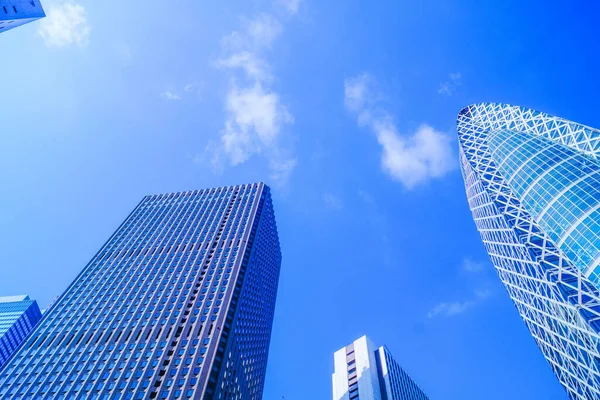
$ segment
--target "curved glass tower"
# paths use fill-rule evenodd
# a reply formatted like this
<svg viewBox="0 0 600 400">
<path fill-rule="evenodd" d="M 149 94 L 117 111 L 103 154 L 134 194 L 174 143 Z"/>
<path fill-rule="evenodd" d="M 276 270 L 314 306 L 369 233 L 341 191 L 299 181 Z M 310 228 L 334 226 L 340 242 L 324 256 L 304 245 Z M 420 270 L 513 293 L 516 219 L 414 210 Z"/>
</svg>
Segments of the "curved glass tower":
<svg viewBox="0 0 600 400">
<path fill-rule="evenodd" d="M 461 166 L 470 208 L 486 249 L 504 285 L 535 340 L 571 399 L 600 399 L 600 131 L 563 119 L 525 108 L 502 104 L 482 103 L 466 107 L 458 114 L 457 129 L 459 138 Z"/>
</svg>

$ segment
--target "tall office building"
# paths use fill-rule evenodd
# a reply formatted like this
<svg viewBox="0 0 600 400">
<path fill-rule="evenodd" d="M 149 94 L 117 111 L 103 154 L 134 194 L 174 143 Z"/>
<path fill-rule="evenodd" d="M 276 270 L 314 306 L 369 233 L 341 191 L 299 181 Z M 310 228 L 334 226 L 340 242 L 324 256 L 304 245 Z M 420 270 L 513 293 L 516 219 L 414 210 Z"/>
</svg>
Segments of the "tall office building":
<svg viewBox="0 0 600 400">
<path fill-rule="evenodd" d="M 333 400 L 427 400 L 429 399 L 399 365 L 385 346 L 376 348 L 367 337 L 363 336 L 347 346 L 334 353 L 334 372 L 332 376 L 333 390 Z"/>
<path fill-rule="evenodd" d="M 0 33 L 36 20 L 45 17 L 45 14 L 39 0 L 0 0 Z"/>
<path fill-rule="evenodd" d="M 262 395 L 281 260 L 281 254 L 270 191 L 264 184 L 244 185 L 150 196 L 144 198 L 50 309 L 30 337 L 0 373 L 0 398 L 23 399 L 260 399 Z"/>
<path fill-rule="evenodd" d="M 6 362 L 20 345 L 26 338 L 41 318 L 41 313 L 36 301 L 29 298 L 29 296 L 23 295 L 21 296 L 0 297 L 0 371 Z"/>
<path fill-rule="evenodd" d="M 567 120 L 524 108 L 501 104 L 483 103 L 469 106 L 460 111 L 457 121 L 461 164 L 469 204 L 480 235 L 500 278 L 536 342 L 571 399 L 600 399 L 600 266 L 600 131 Z"/>
</svg>

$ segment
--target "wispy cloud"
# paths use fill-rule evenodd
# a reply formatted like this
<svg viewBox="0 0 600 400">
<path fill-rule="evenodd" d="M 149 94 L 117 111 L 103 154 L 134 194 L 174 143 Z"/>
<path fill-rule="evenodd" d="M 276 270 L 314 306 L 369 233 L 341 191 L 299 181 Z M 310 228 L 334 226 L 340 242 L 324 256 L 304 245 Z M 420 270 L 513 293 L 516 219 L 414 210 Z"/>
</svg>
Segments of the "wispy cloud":
<svg viewBox="0 0 600 400">
<path fill-rule="evenodd" d="M 222 56 L 215 62 L 215 66 L 229 73 L 230 81 L 225 103 L 226 118 L 218 144 L 209 143 L 208 147 L 213 153 L 211 163 L 216 170 L 222 170 L 224 159 L 233 167 L 242 164 L 255 155 L 262 155 L 267 159 L 271 180 L 276 184 L 283 185 L 288 180 L 297 164 L 297 159 L 293 157 L 290 148 L 282 144 L 285 140 L 285 127 L 293 123 L 295 119 L 286 105 L 282 102 L 280 94 L 270 86 L 274 79 L 267 56 L 272 44 L 280 35 L 283 29 L 282 23 L 271 14 L 260 13 L 252 19 L 242 18 L 243 28 L 230 33 L 221 40 L 221 48 Z"/>
<path fill-rule="evenodd" d="M 188 94 L 195 94 L 200 97 L 203 84 L 198 82 L 192 82 L 187 84 L 180 90 L 175 89 L 171 86 L 159 94 L 162 98 L 168 101 L 177 101 L 182 100 Z"/>
<path fill-rule="evenodd" d="M 483 302 L 491 296 L 491 291 L 486 288 L 485 280 L 479 284 L 480 288 L 474 290 L 474 293 L 472 297 L 465 300 L 451 301 L 447 301 L 441 302 L 432 308 L 427 314 L 428 318 L 432 318 L 436 316 L 452 316 L 460 314 Z M 460 270 L 470 274 L 478 274 L 475 276 L 480 276 L 485 270 L 486 262 L 474 260 L 470 257 L 465 257 L 460 266 Z"/>
<path fill-rule="evenodd" d="M 301 1 L 303 0 L 279 0 L 279 4 L 282 6 L 292 15 L 297 13 L 299 9 Z"/>
<path fill-rule="evenodd" d="M 491 294 L 490 290 L 483 289 L 479 289 L 474 291 L 474 296 L 469 299 L 461 301 L 445 302 L 440 303 L 435 306 L 428 312 L 427 317 L 432 318 L 439 316 L 449 317 L 461 314 L 489 298 Z"/>
<path fill-rule="evenodd" d="M 271 181 L 275 184 L 279 186 L 285 185 L 288 182 L 293 171 L 296 168 L 298 161 L 294 158 L 275 156 L 269 163 L 269 167 L 271 172 L 270 177 Z"/>
<path fill-rule="evenodd" d="M 87 19 L 87 14 L 84 7 L 76 3 L 68 2 L 67 3 L 53 4 L 48 5 L 46 9 L 46 18 L 41 20 L 38 32 L 48 47 L 63 47 L 71 45 L 76 45 L 80 47 L 85 47 L 89 42 L 89 36 L 91 31 L 91 27 Z"/>
<path fill-rule="evenodd" d="M 415 132 L 405 135 L 398 132 L 394 119 L 387 111 L 378 106 L 379 102 L 374 80 L 369 74 L 365 73 L 345 80 L 345 93 L 344 102 L 347 109 L 356 114 L 359 125 L 367 127 L 374 132 L 382 148 L 381 161 L 381 168 L 392 178 L 400 182 L 405 188 L 409 190 L 434 178 L 441 178 L 456 168 L 455 156 L 452 147 L 452 140 L 450 136 L 443 132 L 437 130 L 426 124 L 420 125 Z"/>
<path fill-rule="evenodd" d="M 176 101 L 181 100 L 181 96 L 176 93 L 173 91 L 169 90 L 165 90 L 165 91 L 161 93 L 161 97 L 169 101 Z"/>
<path fill-rule="evenodd" d="M 204 87 L 204 83 L 202 82 L 193 82 L 186 84 L 184 87 L 184 92 L 189 93 L 193 93 L 200 97 L 202 96 L 202 91 Z"/>
<path fill-rule="evenodd" d="M 438 91 L 438 94 L 446 95 L 447 96 L 451 96 L 462 83 L 462 78 L 461 73 L 457 72 L 455 73 L 450 73 L 448 76 L 448 80 L 440 84 Z"/>
<path fill-rule="evenodd" d="M 337 211 L 341 210 L 343 208 L 343 204 L 340 198 L 329 192 L 327 192 L 323 194 L 323 200 L 327 209 Z"/>
<path fill-rule="evenodd" d="M 462 264 L 462 269 L 467 272 L 475 273 L 477 272 L 481 272 L 484 270 L 486 263 L 479 261 L 474 260 L 469 257 L 465 257 Z"/>
<path fill-rule="evenodd" d="M 269 65 L 263 60 L 259 58 L 254 54 L 248 51 L 243 51 L 231 55 L 227 58 L 218 60 L 217 65 L 219 67 L 232 69 L 237 68 L 241 69 L 245 72 L 247 76 L 256 80 L 263 82 L 271 80 L 271 74 L 269 70 Z"/>
</svg>

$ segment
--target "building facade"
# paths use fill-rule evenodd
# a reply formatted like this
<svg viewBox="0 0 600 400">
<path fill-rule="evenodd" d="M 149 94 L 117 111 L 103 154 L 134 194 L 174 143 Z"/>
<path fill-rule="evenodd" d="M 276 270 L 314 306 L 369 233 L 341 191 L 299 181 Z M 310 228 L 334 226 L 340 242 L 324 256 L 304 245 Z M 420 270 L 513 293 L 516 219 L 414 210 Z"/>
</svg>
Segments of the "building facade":
<svg viewBox="0 0 600 400">
<path fill-rule="evenodd" d="M 36 20 L 45 17 L 45 13 L 39 0 L 0 0 L 0 33 Z"/>
<path fill-rule="evenodd" d="M 264 183 L 243 185 L 150 196 L 145 197 L 49 310 L 33 333 L 0 374 L 0 398 L 23 399 L 260 399 L 262 395 L 281 260 L 280 248 L 270 191 Z"/>
<path fill-rule="evenodd" d="M 36 301 L 31 299 L 26 295 L 18 296 L 0 297 L 0 371 L 6 362 L 18 348 L 27 337 L 41 318 L 41 313 L 38 305 Z"/>
<path fill-rule="evenodd" d="M 600 296 L 599 292 L 600 238 L 600 131 L 567 120 L 524 108 L 501 104 L 482 103 L 469 106 L 460 111 L 457 122 L 461 164 L 469 205 L 484 244 L 500 278 L 536 342 L 571 399 L 600 399 Z"/>
<path fill-rule="evenodd" d="M 333 400 L 427 400 L 429 399 L 399 365 L 385 346 L 377 348 L 367 337 L 364 336 L 334 353 L 334 372 L 332 376 L 333 390 Z"/>
</svg>

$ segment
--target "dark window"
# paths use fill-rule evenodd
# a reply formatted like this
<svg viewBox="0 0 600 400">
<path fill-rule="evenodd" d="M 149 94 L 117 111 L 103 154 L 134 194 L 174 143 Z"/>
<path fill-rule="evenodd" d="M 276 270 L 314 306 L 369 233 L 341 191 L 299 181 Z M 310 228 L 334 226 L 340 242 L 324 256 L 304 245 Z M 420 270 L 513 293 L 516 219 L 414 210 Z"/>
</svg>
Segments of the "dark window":
<svg viewBox="0 0 600 400">
<path fill-rule="evenodd" d="M 17 12 L 17 10 L 15 6 L 13 6 L 13 9 L 16 14 Z"/>
</svg>

